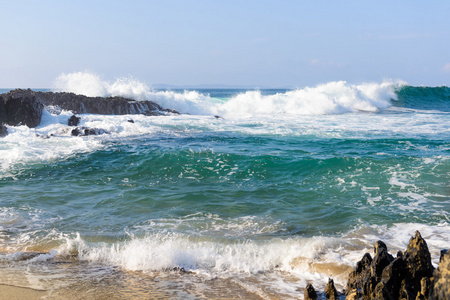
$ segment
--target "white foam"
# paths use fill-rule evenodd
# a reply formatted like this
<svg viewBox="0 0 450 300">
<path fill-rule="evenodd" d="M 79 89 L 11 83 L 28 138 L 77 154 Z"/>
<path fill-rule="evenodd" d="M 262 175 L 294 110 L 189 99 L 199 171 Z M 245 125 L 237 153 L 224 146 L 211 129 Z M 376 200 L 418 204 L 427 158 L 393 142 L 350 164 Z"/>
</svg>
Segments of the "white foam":
<svg viewBox="0 0 450 300">
<path fill-rule="evenodd" d="M 194 91 L 186 91 L 182 93 L 170 91 L 155 91 L 145 84 L 133 78 L 120 78 L 112 83 L 103 80 L 96 74 L 85 72 L 75 72 L 77 73 L 62 74 L 55 80 L 53 90 L 58 91 L 72 92 L 89 96 L 123 96 L 138 100 L 152 100 L 167 108 L 178 110 L 183 113 L 198 114 L 209 114 L 229 116 L 278 115 L 309 115 L 338 114 L 352 112 L 374 112 L 391 106 L 390 99 L 397 99 L 394 91 L 397 86 L 406 84 L 402 82 L 365 83 L 358 85 L 349 84 L 344 81 L 332 82 L 320 85 L 272 95 L 264 95 L 259 91 L 248 91 L 234 97 L 227 101 L 223 101 Z"/>
<path fill-rule="evenodd" d="M 415 230 L 419 230 L 426 240 L 432 256 L 433 263 L 436 265 L 439 259 L 440 250 L 448 247 L 447 242 L 450 238 L 450 227 L 447 223 L 432 225 L 412 223 L 406 224 L 361 226 L 339 237 L 304 237 L 298 236 L 286 238 L 238 239 L 231 240 L 208 236 L 189 235 L 173 232 L 165 232 L 153 233 L 138 237 L 133 236 L 127 241 L 111 243 L 89 243 L 78 234 L 71 238 L 66 238 L 67 242 L 57 250 L 63 255 L 78 253 L 79 259 L 108 265 L 119 266 L 127 270 L 148 272 L 179 268 L 210 278 L 232 278 L 237 280 L 251 276 L 256 281 L 260 280 L 259 275 L 263 278 L 271 278 L 274 282 L 263 282 L 267 285 L 275 284 L 277 289 L 285 284 L 285 292 L 291 288 L 293 278 L 304 287 L 307 282 L 314 282 L 316 288 L 323 288 L 329 277 L 333 278 L 339 289 L 344 288 L 348 272 L 367 251 L 373 255 L 373 245 L 380 239 L 387 244 L 389 252 L 395 256 L 398 250 L 404 251 Z"/>
</svg>

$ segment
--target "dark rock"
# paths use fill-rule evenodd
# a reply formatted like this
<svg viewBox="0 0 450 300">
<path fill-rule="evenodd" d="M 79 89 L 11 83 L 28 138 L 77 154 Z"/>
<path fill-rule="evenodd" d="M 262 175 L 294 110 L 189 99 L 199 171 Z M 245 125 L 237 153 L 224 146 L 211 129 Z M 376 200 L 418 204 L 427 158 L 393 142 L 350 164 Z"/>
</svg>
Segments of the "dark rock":
<svg viewBox="0 0 450 300">
<path fill-rule="evenodd" d="M 326 287 L 325 288 L 325 293 L 326 299 L 335 300 L 339 299 L 338 298 L 338 293 L 335 287 L 334 282 L 331 278 L 330 278 Z"/>
<path fill-rule="evenodd" d="M 355 270 L 349 274 L 349 278 L 348 278 L 346 291 L 347 295 L 354 292 L 355 290 L 360 294 L 366 295 L 370 295 L 373 291 L 376 285 L 375 279 L 371 275 L 372 264 L 373 260 L 369 253 L 365 253 L 361 261 L 357 262 L 357 266 Z"/>
<path fill-rule="evenodd" d="M 441 262 L 444 256 L 449 253 L 448 250 L 449 249 L 444 249 L 440 251 L 440 259 L 439 261 Z"/>
<path fill-rule="evenodd" d="M 129 119 L 129 120 L 126 121 L 130 123 L 135 123 L 133 119 Z"/>
<path fill-rule="evenodd" d="M 375 255 L 373 260 L 371 264 L 372 267 L 371 272 L 371 276 L 375 278 L 376 282 L 378 282 L 381 280 L 381 276 L 384 269 L 386 267 L 394 260 L 393 256 L 388 253 L 387 248 L 387 247 L 384 242 L 380 241 L 379 241 L 375 244 L 374 251 Z"/>
<path fill-rule="evenodd" d="M 62 109 L 69 110 L 76 114 L 81 114 L 85 113 L 111 115 L 142 114 L 154 116 L 159 115 L 163 115 L 166 113 L 177 113 L 176 111 L 164 109 L 157 104 L 151 101 L 137 101 L 121 97 L 90 97 L 82 95 L 78 95 L 71 93 L 35 92 L 36 98 L 42 103 L 47 106 L 51 105 L 60 107 Z"/>
<path fill-rule="evenodd" d="M 0 95 L 0 124 L 5 124 L 14 126 L 21 125 L 25 125 L 31 128 L 37 127 L 41 120 L 42 114 L 42 110 L 44 105 L 38 101 L 34 95 L 25 96 L 20 93 L 15 93 L 16 90 L 6 94 Z M 31 92 L 31 90 L 27 91 L 25 92 Z"/>
<path fill-rule="evenodd" d="M 411 238 L 407 250 L 403 253 L 399 251 L 396 258 L 389 254 L 386 246 L 382 241 L 378 241 L 375 245 L 374 250 L 375 255 L 373 259 L 367 253 L 363 256 L 362 260 L 358 262 L 355 270 L 349 275 L 346 294 L 354 299 L 390 299 L 394 300 L 401 299 L 411 300 L 422 299 L 426 299 L 429 295 L 432 284 L 431 277 L 433 273 L 433 267 L 431 263 L 431 257 L 426 243 L 417 230 L 415 236 Z"/>
<path fill-rule="evenodd" d="M 307 284 L 306 289 L 305 287 L 304 299 L 307 300 L 316 300 L 317 298 L 317 294 L 312 284 Z"/>
<path fill-rule="evenodd" d="M 79 136 L 98 135 L 108 133 L 108 132 L 102 129 L 85 127 L 76 127 L 71 131 L 71 135 L 74 136 Z"/>
<path fill-rule="evenodd" d="M 401 296 L 407 299 L 415 299 L 417 295 L 421 290 L 421 284 L 422 278 L 426 277 L 428 278 L 432 277 L 434 268 L 431 262 L 431 257 L 426 243 L 417 230 L 415 236 L 410 239 L 407 249 L 404 254 L 404 259 L 406 266 L 405 278 L 402 283 L 402 286 L 400 290 Z"/>
<path fill-rule="evenodd" d="M 68 120 L 68 126 L 78 126 L 79 122 L 80 122 L 81 118 L 74 115 L 72 115 Z"/>
<path fill-rule="evenodd" d="M 377 285 L 374 292 L 375 299 L 398 299 L 399 292 L 401 284 L 402 279 L 405 273 L 406 267 L 405 263 L 402 257 L 398 257 L 394 260 L 383 270 L 380 282 Z"/>
<path fill-rule="evenodd" d="M 0 137 L 3 137 L 7 135 L 8 134 L 6 126 L 0 123 Z"/>
</svg>

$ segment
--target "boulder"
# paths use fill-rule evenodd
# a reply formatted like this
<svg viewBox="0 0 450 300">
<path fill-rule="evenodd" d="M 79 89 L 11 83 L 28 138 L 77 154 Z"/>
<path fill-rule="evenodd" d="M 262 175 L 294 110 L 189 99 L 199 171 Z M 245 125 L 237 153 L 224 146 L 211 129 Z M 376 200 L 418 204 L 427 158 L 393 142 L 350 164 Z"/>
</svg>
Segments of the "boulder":
<svg viewBox="0 0 450 300">
<path fill-rule="evenodd" d="M 72 115 L 68 120 L 68 126 L 78 126 L 79 122 L 80 122 L 81 118 L 74 115 Z"/>
</svg>

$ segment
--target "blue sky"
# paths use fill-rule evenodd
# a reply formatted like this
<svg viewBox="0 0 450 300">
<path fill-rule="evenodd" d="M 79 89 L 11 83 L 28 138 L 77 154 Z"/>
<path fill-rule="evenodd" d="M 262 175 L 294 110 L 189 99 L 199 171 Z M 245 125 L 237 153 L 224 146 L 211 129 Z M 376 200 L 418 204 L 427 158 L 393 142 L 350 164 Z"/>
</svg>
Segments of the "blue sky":
<svg viewBox="0 0 450 300">
<path fill-rule="evenodd" d="M 163 83 L 183 86 L 205 84 L 220 84 L 246 86 L 285 87 L 301 87 L 339 80 L 357 83 L 372 81 L 380 82 L 386 79 L 401 79 L 413 85 L 450 85 L 450 1 L 283 1 L 245 0 L 209 1 L 58 1 L 1 1 L 0 31 L 1 35 L 0 54 L 0 88 L 26 87 L 39 88 L 50 87 L 55 78 L 62 73 L 90 71 L 109 81 L 124 76 L 131 76 L 150 85 Z"/>
</svg>

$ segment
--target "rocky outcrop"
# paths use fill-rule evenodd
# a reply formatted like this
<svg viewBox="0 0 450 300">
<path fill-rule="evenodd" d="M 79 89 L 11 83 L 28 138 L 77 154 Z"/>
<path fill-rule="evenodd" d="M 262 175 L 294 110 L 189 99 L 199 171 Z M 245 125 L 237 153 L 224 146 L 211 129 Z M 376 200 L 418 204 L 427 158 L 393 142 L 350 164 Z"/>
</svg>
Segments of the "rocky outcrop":
<svg viewBox="0 0 450 300">
<path fill-rule="evenodd" d="M 38 92 L 29 89 L 25 90 L 17 89 L 4 94 L 0 95 L 0 124 L 5 124 L 14 126 L 21 125 L 26 125 L 31 128 L 38 126 L 41 120 L 42 112 L 44 106 L 54 106 L 65 110 L 69 110 L 76 114 L 81 114 L 85 113 L 111 115 L 138 114 L 142 114 L 151 116 L 162 115 L 169 113 L 177 113 L 176 111 L 165 109 L 151 101 L 137 101 L 120 97 L 110 97 L 106 98 L 100 97 L 90 97 L 68 93 Z M 76 123 L 76 118 L 68 121 L 71 122 Z M 70 126 L 77 126 L 78 124 Z"/>
<path fill-rule="evenodd" d="M 31 128 L 39 125 L 42 116 L 42 112 L 44 105 L 36 99 L 35 95 L 25 95 L 18 93 L 11 93 L 0 95 L 0 124 L 5 124 L 14 126 L 21 125 L 26 125 Z"/>
<path fill-rule="evenodd" d="M 346 293 L 349 299 L 403 299 L 407 300 L 428 299 L 434 269 L 431 263 L 431 257 L 426 243 L 417 230 L 415 236 L 410 239 L 409 244 L 404 254 L 399 252 L 396 258 L 389 254 L 386 246 L 382 241 L 378 241 L 374 248 L 374 258 L 372 259 L 369 253 L 365 254 L 362 259 L 358 262 L 355 270 L 351 272 L 348 279 Z"/>
</svg>

